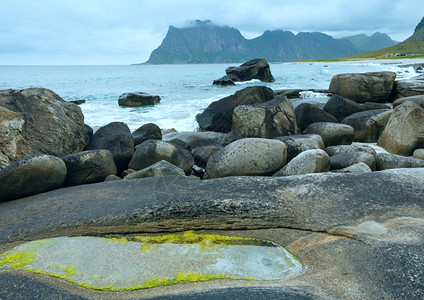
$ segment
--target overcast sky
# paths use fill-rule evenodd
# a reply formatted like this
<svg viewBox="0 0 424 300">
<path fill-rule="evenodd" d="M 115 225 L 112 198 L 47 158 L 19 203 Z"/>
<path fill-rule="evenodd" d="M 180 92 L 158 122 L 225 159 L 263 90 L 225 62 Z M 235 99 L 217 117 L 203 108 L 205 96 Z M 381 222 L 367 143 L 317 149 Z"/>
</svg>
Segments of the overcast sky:
<svg viewBox="0 0 424 300">
<path fill-rule="evenodd" d="M 219 25 L 226 25 L 239 29 L 246 38 L 253 38 L 259 36 L 266 30 L 284 29 L 296 33 L 300 31 L 314 31 L 323 32 L 337 38 L 362 33 L 370 35 L 377 31 L 388 34 L 394 40 L 401 41 L 410 36 L 424 14 L 424 0 L 418 0 L 251 0 L 232 0 L 228 1 L 206 0 L 158 0 L 154 1 L 140 0 L 0 0 L 0 65 L 105 64 L 129 64 L 147 61 L 152 50 L 158 47 L 165 36 L 169 26 L 184 27 L 194 20 L 209 20 Z"/>
</svg>

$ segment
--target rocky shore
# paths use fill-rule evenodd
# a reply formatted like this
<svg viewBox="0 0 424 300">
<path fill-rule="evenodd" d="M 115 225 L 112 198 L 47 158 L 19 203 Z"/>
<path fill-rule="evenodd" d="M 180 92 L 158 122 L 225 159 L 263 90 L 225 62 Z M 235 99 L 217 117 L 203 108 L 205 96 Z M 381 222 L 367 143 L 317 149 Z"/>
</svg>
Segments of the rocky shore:
<svg viewBox="0 0 424 300">
<path fill-rule="evenodd" d="M 331 97 L 324 107 L 306 103 L 294 107 L 289 98 L 291 91 L 276 91 L 264 86 L 249 87 L 210 104 L 196 119 L 202 132 L 164 132 L 154 124 L 145 124 L 133 132 L 122 122 L 111 123 L 94 132 L 85 122 L 78 105 L 65 101 L 52 91 L 41 88 L 0 91 L 0 249 L 2 253 L 25 241 L 65 235 L 98 235 L 201 230 L 269 240 L 285 247 L 297 256 L 304 266 L 302 275 L 286 281 L 253 282 L 222 280 L 153 289 L 120 294 L 71 287 L 70 283 L 17 270 L 0 269 L 0 283 L 6 287 L 0 298 L 31 294 L 43 290 L 67 298 L 135 298 L 170 299 L 177 294 L 184 299 L 217 295 L 227 300 L 236 295 L 256 293 L 274 297 L 291 296 L 295 299 L 416 299 L 424 297 L 423 250 L 424 242 L 424 85 L 422 78 L 396 82 L 396 74 L 391 72 L 334 75 L 328 90 Z M 23 282 L 20 288 L 13 287 L 13 282 Z M 229 72 L 236 79 L 233 68 Z"/>
</svg>

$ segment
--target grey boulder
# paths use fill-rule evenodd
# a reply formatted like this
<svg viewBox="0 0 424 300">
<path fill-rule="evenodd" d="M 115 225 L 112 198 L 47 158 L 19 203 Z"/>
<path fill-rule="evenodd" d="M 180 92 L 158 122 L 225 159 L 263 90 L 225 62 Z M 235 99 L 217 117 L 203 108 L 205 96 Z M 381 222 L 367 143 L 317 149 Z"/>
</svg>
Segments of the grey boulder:
<svg viewBox="0 0 424 300">
<path fill-rule="evenodd" d="M 414 102 L 424 108 L 424 93 L 423 95 L 419 95 L 406 97 L 400 98 L 393 102 L 393 108 L 394 108 L 402 104 L 407 101 L 409 101 Z"/>
<path fill-rule="evenodd" d="M 304 134 L 300 135 L 284 136 L 274 138 L 285 143 L 287 147 L 287 161 L 291 161 L 297 155 L 304 151 L 314 149 L 325 149 L 324 143 L 320 135 L 314 134 Z"/>
<path fill-rule="evenodd" d="M 143 125 L 134 131 L 132 134 L 134 141 L 134 146 L 136 146 L 147 140 L 151 139 L 160 140 L 162 139 L 162 135 L 161 130 L 156 124 L 152 123 L 148 123 Z"/>
<path fill-rule="evenodd" d="M 0 169 L 7 166 L 12 162 L 18 159 L 20 155 L 17 150 L 18 146 L 24 139 L 22 132 L 25 121 L 21 118 L 19 114 L 0 106 Z"/>
<path fill-rule="evenodd" d="M 124 177 L 124 180 L 137 179 L 150 177 L 167 176 L 185 176 L 184 170 L 164 160 L 162 160 L 157 162 L 150 166 L 127 175 L 127 176 Z"/>
<path fill-rule="evenodd" d="M 338 95 L 333 95 L 327 102 L 324 106 L 323 110 L 336 118 L 339 123 L 345 118 L 355 113 L 360 112 L 364 110 L 359 104 L 354 101 L 342 97 Z"/>
<path fill-rule="evenodd" d="M 257 79 L 266 82 L 274 82 L 275 80 L 271 73 L 269 65 L 265 58 L 257 58 L 247 62 L 243 64 L 238 67 L 228 67 L 225 71 L 227 75 L 230 80 L 238 82 L 243 81 L 248 81 L 253 79 Z"/>
<path fill-rule="evenodd" d="M 302 133 L 307 134 L 317 134 L 321 136 L 325 146 L 326 147 L 337 145 L 347 145 L 352 143 L 354 139 L 355 131 L 351 126 L 344 124 L 339 124 L 324 122 L 319 122 L 311 124 L 307 127 L 307 129 Z"/>
<path fill-rule="evenodd" d="M 154 105 L 160 102 L 160 97 L 156 95 L 152 95 L 142 92 L 136 92 L 132 93 L 125 93 L 120 96 L 118 100 L 118 103 L 120 106 L 137 107 L 149 105 Z"/>
<path fill-rule="evenodd" d="M 385 153 L 378 153 L 374 155 L 376 163 L 376 169 L 379 170 L 393 169 L 406 168 L 420 168 L 424 167 L 424 160 L 412 157 L 407 157 L 393 154 Z"/>
<path fill-rule="evenodd" d="M 199 147 L 208 146 L 221 146 L 225 143 L 226 135 L 221 133 L 209 131 L 205 131 L 203 132 L 174 132 L 168 133 L 163 135 L 162 140 L 169 142 L 176 140 L 182 141 L 188 145 L 191 150 L 193 150 Z"/>
<path fill-rule="evenodd" d="M 337 154 L 335 155 L 330 157 L 331 170 L 342 169 L 346 168 L 353 165 L 361 162 L 366 164 L 366 165 L 370 167 L 371 170 L 376 170 L 376 162 L 374 156 L 371 154 L 363 152 L 351 152 L 347 153 Z"/>
<path fill-rule="evenodd" d="M 362 162 L 358 162 L 360 163 L 357 163 L 342 169 L 333 170 L 332 172 L 339 173 L 367 173 L 372 172 L 372 169 L 366 164 Z"/>
<path fill-rule="evenodd" d="M 194 158 L 195 163 L 198 167 L 205 168 L 210 157 L 216 152 L 222 149 L 220 146 L 211 145 L 209 146 L 198 147 L 191 151 Z"/>
<path fill-rule="evenodd" d="M 326 172 L 330 170 L 330 159 L 328 155 L 324 150 L 318 149 L 314 149 L 312 150 L 308 150 L 301 153 L 294 158 L 289 162 L 283 168 L 276 172 L 273 176 L 285 176 L 300 175 L 305 174 Z"/>
<path fill-rule="evenodd" d="M 299 128 L 303 131 L 311 124 L 317 122 L 327 122 L 338 123 L 338 120 L 333 116 L 327 112 L 323 110 L 317 106 L 309 103 L 302 103 L 296 107 L 295 112 L 297 124 Z"/>
<path fill-rule="evenodd" d="M 352 152 L 363 152 L 368 153 L 372 155 L 373 155 L 377 152 L 371 147 L 366 145 L 360 145 L 352 144 L 350 145 L 340 145 L 327 147 L 325 150 L 329 156 L 333 156 L 339 154 L 347 153 Z"/>
</svg>

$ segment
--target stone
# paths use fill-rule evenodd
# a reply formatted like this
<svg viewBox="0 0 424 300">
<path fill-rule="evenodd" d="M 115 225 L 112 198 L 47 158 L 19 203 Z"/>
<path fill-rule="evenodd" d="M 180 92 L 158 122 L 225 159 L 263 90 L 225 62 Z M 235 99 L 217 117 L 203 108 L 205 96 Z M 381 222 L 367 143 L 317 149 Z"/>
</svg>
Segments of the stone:
<svg viewBox="0 0 424 300">
<path fill-rule="evenodd" d="M 236 84 L 226 75 L 222 77 L 213 81 L 213 85 L 228 86 L 235 86 Z"/>
<path fill-rule="evenodd" d="M 116 175 L 110 174 L 112 175 L 108 175 L 104 180 L 104 182 L 115 181 L 122 180 L 122 178 Z"/>
<path fill-rule="evenodd" d="M 337 145 L 348 145 L 352 143 L 354 139 L 354 135 L 355 133 L 354 129 L 350 126 L 345 124 L 339 124 L 323 122 L 318 122 L 309 125 L 303 134 L 317 134 L 321 136 L 325 146 L 326 147 Z"/>
<path fill-rule="evenodd" d="M 238 67 L 228 67 L 225 71 L 230 80 L 237 82 L 244 81 L 248 81 L 253 79 L 257 79 L 266 82 L 274 82 L 275 80 L 271 73 L 269 65 L 265 58 L 257 58 L 243 64 Z"/>
<path fill-rule="evenodd" d="M 359 104 L 354 101 L 342 97 L 337 95 L 333 95 L 327 102 L 323 108 L 324 111 L 330 114 L 336 118 L 338 122 L 340 122 L 347 117 L 355 113 L 364 111 L 363 110 L 363 109 Z"/>
<path fill-rule="evenodd" d="M 61 187 L 64 183 L 67 171 L 65 164 L 61 159 L 54 156 L 46 155 L 33 155 L 21 159 L 0 170 L 0 201 L 11 200 L 44 192 Z"/>
<path fill-rule="evenodd" d="M 424 80 L 420 80 L 409 79 L 405 80 L 401 80 L 395 81 L 394 92 L 394 94 L 393 99 L 397 99 L 407 97 L 420 95 L 424 95 Z"/>
<path fill-rule="evenodd" d="M 297 134 L 297 129 L 296 116 L 294 112 L 292 103 L 284 96 L 278 96 L 273 99 L 264 103 L 249 105 L 241 105 L 235 108 L 233 112 L 232 123 L 232 131 L 236 137 L 241 138 L 251 137 L 254 138 L 273 138 L 279 136 Z"/>
<path fill-rule="evenodd" d="M 109 150 L 102 150 L 90 150 L 68 155 L 62 158 L 65 163 L 67 170 L 67 174 L 65 184 L 71 186 L 99 182 L 103 181 L 109 175 L 117 175 L 117 169 L 112 154 Z"/>
<path fill-rule="evenodd" d="M 421 147 L 424 147 L 424 108 L 413 102 L 408 101 L 396 107 L 391 115 L 387 124 L 378 141 L 378 145 L 382 147 L 392 154 L 395 154 L 408 156 L 412 155 L 414 150 Z"/>
<path fill-rule="evenodd" d="M 128 168 L 128 164 L 134 153 L 134 140 L 131 134 L 130 130 L 126 124 L 122 122 L 113 122 L 102 127 L 96 131 L 87 147 L 87 150 L 105 149 L 110 151 L 112 154 L 119 173 Z"/>
<path fill-rule="evenodd" d="M 174 139 L 167 141 L 167 142 L 172 144 L 182 149 L 183 149 L 187 150 L 191 152 L 192 150 L 190 146 L 191 145 L 189 145 L 185 142 L 179 139 Z"/>
<path fill-rule="evenodd" d="M 205 168 L 210 157 L 216 152 L 222 149 L 222 147 L 213 145 L 209 146 L 204 146 L 195 148 L 192 152 L 193 158 L 194 156 L 194 161 L 197 166 L 203 168 Z"/>
<path fill-rule="evenodd" d="M 19 158 L 18 148 L 20 143 L 24 140 L 22 133 L 23 126 L 25 122 L 24 121 L 19 114 L 0 106 L 0 169 L 6 167 L 12 162 Z"/>
<path fill-rule="evenodd" d="M 253 87 L 248 87 L 238 91 L 234 94 L 213 102 L 201 113 L 196 116 L 196 119 L 201 129 L 205 131 L 211 131 L 227 133 L 231 131 L 232 125 L 232 117 L 234 108 L 240 105 L 263 103 L 274 98 L 275 94 L 273 90 L 267 87 L 261 86 L 255 86 Z"/>
<path fill-rule="evenodd" d="M 334 155 L 352 152 L 361 152 L 368 153 L 372 155 L 376 154 L 376 151 L 371 147 L 366 145 L 362 145 L 352 144 L 350 145 L 342 145 L 332 146 L 325 148 L 326 153 L 330 156 L 334 156 Z"/>
<path fill-rule="evenodd" d="M 134 154 L 129 163 L 129 168 L 136 170 L 140 170 L 150 166 L 159 161 L 164 160 L 184 170 L 185 174 L 190 175 L 192 166 L 194 165 L 194 161 L 193 157 L 190 152 L 184 149 L 178 147 L 170 143 L 164 141 L 158 140 L 148 140 L 137 146 L 136 150 Z"/>
<path fill-rule="evenodd" d="M 164 160 L 162 160 L 157 162 L 152 165 L 140 170 L 139 170 L 124 177 L 124 181 L 125 180 L 137 179 L 150 177 L 167 176 L 185 176 L 184 170 Z"/>
<path fill-rule="evenodd" d="M 392 109 L 392 108 L 389 103 L 379 103 L 371 102 L 367 102 L 360 105 L 363 110 L 369 110 L 386 109 Z"/>
<path fill-rule="evenodd" d="M 68 101 L 71 103 L 78 105 L 84 104 L 86 101 L 86 100 L 81 99 L 79 100 L 74 100 Z"/>
<path fill-rule="evenodd" d="M 84 129 L 84 117 L 80 107 L 74 104 L 65 101 L 55 93 L 50 90 L 42 88 L 29 88 L 21 90 L 0 90 L 0 107 L 3 107 L 0 117 L 0 126 L 8 135 L 2 135 L 1 142 L 5 144 L 9 162 L 28 156 L 35 154 L 47 154 L 61 157 L 73 153 L 83 151 L 86 146 L 86 137 Z M 5 116 L 6 124 L 1 119 Z M 8 110 L 6 115 L 4 108 Z M 16 114 L 12 116 L 10 111 Z M 16 133 L 16 137 L 11 136 Z"/>
<path fill-rule="evenodd" d="M 297 155 L 304 151 L 314 149 L 325 149 L 324 143 L 320 135 L 312 134 L 304 134 L 300 135 L 284 136 L 274 138 L 285 143 L 287 147 L 287 161 L 291 161 Z"/>
<path fill-rule="evenodd" d="M 299 128 L 303 131 L 311 124 L 317 122 L 325 122 L 338 123 L 337 119 L 333 116 L 327 112 L 323 110 L 317 106 L 309 103 L 302 103 L 296 107 L 295 111 L 297 124 Z"/>
<path fill-rule="evenodd" d="M 407 101 L 415 102 L 415 103 L 424 108 L 424 93 L 423 95 L 419 95 L 406 97 L 400 98 L 393 102 L 393 108 L 394 108 L 402 104 Z"/>
<path fill-rule="evenodd" d="M 223 146 L 226 138 L 225 134 L 214 132 L 174 132 L 163 135 L 163 140 L 170 142 L 173 140 L 180 140 L 184 142 L 189 146 L 190 150 L 193 150 L 199 147 L 208 146 Z"/>
<path fill-rule="evenodd" d="M 369 166 L 371 170 L 376 170 L 376 162 L 374 156 L 371 154 L 363 152 L 351 152 L 347 153 L 343 153 L 334 155 L 330 157 L 330 164 L 331 164 L 330 168 L 331 170 L 342 169 L 353 165 L 362 162 Z"/>
<path fill-rule="evenodd" d="M 90 142 L 91 138 L 92 138 L 94 133 L 92 128 L 89 125 L 85 124 L 84 125 L 84 135 L 86 144 L 87 146 Z"/>
<path fill-rule="evenodd" d="M 352 126 L 355 130 L 354 141 L 358 142 L 373 143 L 377 142 L 382 133 L 383 132 L 392 113 L 392 110 L 382 109 L 376 110 L 369 110 L 361 112 L 355 113 L 343 119 L 341 123 Z"/>
<path fill-rule="evenodd" d="M 143 92 L 135 92 L 133 93 L 125 93 L 120 96 L 118 100 L 118 104 L 121 106 L 133 107 L 137 107 L 150 105 L 154 105 L 160 102 L 160 96 L 155 95 L 151 95 Z"/>
<path fill-rule="evenodd" d="M 413 153 L 413 157 L 416 158 L 420 159 L 424 159 L 424 149 L 422 148 L 418 149 L 416 149 Z"/>
<path fill-rule="evenodd" d="M 328 172 L 330 169 L 330 159 L 328 155 L 324 150 L 318 149 L 313 149 L 302 152 L 285 165 L 283 168 L 276 172 L 273 176 L 288 176 L 315 173 Z"/>
<path fill-rule="evenodd" d="M 143 125 L 137 129 L 133 132 L 132 131 L 132 135 L 134 139 L 134 146 L 136 146 L 147 140 L 151 139 L 160 140 L 162 139 L 162 135 L 161 130 L 156 124 L 152 123 L 148 123 Z"/>
<path fill-rule="evenodd" d="M 393 169 L 406 168 L 420 168 L 424 167 L 424 160 L 412 157 L 408 157 L 387 153 L 378 153 L 374 156 L 376 163 L 376 170 L 380 171 L 381 170 Z"/>
<path fill-rule="evenodd" d="M 356 73 L 340 74 L 333 76 L 329 88 L 329 92 L 355 101 L 359 103 L 372 102 L 389 102 L 394 86 L 396 75 L 394 72 L 370 72 L 368 73 Z"/>
<path fill-rule="evenodd" d="M 372 169 L 366 164 L 362 162 L 359 162 L 345 168 L 341 169 L 334 170 L 331 172 L 340 173 L 367 173 L 372 172 Z"/>
<path fill-rule="evenodd" d="M 234 142 L 228 145 L 221 150 L 214 153 L 207 162 L 206 170 L 209 178 L 215 178 L 231 176 L 256 175 L 271 175 L 284 166 L 287 160 L 287 150 L 286 146 L 283 142 L 276 140 L 253 138 L 245 138 Z"/>
</svg>

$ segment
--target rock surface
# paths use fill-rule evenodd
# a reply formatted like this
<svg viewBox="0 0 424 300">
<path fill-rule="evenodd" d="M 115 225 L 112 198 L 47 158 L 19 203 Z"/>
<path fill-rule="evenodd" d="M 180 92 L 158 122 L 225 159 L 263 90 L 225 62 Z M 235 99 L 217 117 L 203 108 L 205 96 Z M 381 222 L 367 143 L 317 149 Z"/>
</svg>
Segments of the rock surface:
<svg viewBox="0 0 424 300">
<path fill-rule="evenodd" d="M 327 122 L 338 123 L 337 119 L 333 116 L 327 112 L 323 110 L 317 106 L 309 103 L 302 103 L 297 106 L 295 110 L 297 125 L 302 131 L 306 129 L 310 124 L 318 122 Z"/>
<path fill-rule="evenodd" d="M 151 139 L 160 140 L 162 139 L 162 135 L 161 130 L 156 124 L 152 123 L 148 123 L 143 125 L 134 131 L 132 134 L 134 141 L 134 146 L 136 146 L 147 140 Z"/>
<path fill-rule="evenodd" d="M 332 172 L 341 173 L 365 173 L 372 172 L 372 169 L 366 164 L 362 162 L 358 162 L 360 163 L 356 163 L 345 168 L 333 170 Z"/>
<path fill-rule="evenodd" d="M 211 146 L 204 146 L 195 148 L 191 153 L 192 153 L 196 165 L 202 168 L 205 168 L 210 157 L 216 152 L 222 149 L 222 147 L 213 145 L 209 145 Z"/>
<path fill-rule="evenodd" d="M 164 160 L 161 160 L 148 167 L 130 174 L 124 177 L 124 180 L 137 179 L 150 177 L 167 176 L 185 176 L 184 170 Z"/>
<path fill-rule="evenodd" d="M 146 93 L 140 92 L 136 92 L 134 93 L 125 93 L 120 96 L 118 100 L 118 103 L 120 106 L 137 107 L 149 105 L 154 105 L 160 102 L 160 97 L 156 95 L 151 95 Z"/>
<path fill-rule="evenodd" d="M 416 158 L 420 159 L 424 159 L 424 149 L 422 148 L 418 149 L 416 149 L 413 153 L 413 157 Z"/>
<path fill-rule="evenodd" d="M 407 157 L 393 154 L 385 153 L 378 153 L 374 156 L 376 163 L 376 170 L 398 169 L 399 168 L 420 168 L 424 167 L 424 160 L 411 157 Z"/>
<path fill-rule="evenodd" d="M 356 102 L 349 99 L 344 98 L 338 95 L 333 95 L 327 102 L 323 108 L 323 110 L 336 118 L 338 122 L 340 122 L 347 117 L 355 113 L 363 111 L 363 108 L 357 103 Z"/>
<path fill-rule="evenodd" d="M 189 145 L 190 149 L 193 150 L 199 147 L 208 146 L 223 146 L 226 138 L 225 134 L 214 132 L 174 132 L 163 135 L 163 140 L 165 141 L 180 140 L 184 142 Z"/>
<path fill-rule="evenodd" d="M 228 67 L 225 71 L 230 80 L 237 82 L 244 81 L 248 81 L 253 79 L 257 79 L 266 82 L 274 82 L 275 80 L 271 73 L 269 65 L 264 58 L 257 58 L 243 64 L 238 67 Z"/>
<path fill-rule="evenodd" d="M 424 94 L 422 95 L 412 96 L 400 98 L 393 102 L 393 108 L 394 108 L 402 104 L 407 101 L 409 101 L 414 102 L 424 108 Z"/>
<path fill-rule="evenodd" d="M 302 133 L 307 134 L 316 134 L 320 135 L 324 143 L 325 147 L 329 147 L 329 146 L 350 144 L 353 142 L 355 131 L 351 126 L 344 124 L 339 124 L 324 122 L 319 122 L 311 124 L 307 127 L 307 129 Z"/>
<path fill-rule="evenodd" d="M 24 139 L 22 135 L 22 131 L 24 123 L 24 120 L 16 113 L 0 106 L 0 169 L 7 166 L 12 162 L 19 158 L 18 149 L 19 145 Z"/>
<path fill-rule="evenodd" d="M 222 77 L 213 81 L 213 85 L 228 86 L 234 86 L 236 85 L 233 80 L 232 80 L 226 75 Z"/>
<path fill-rule="evenodd" d="M 372 147 L 365 145 L 357 145 L 352 144 L 350 145 L 344 145 L 332 146 L 325 148 L 326 153 L 330 156 L 333 156 L 339 154 L 354 152 L 363 152 L 368 153 L 372 155 L 376 154 L 376 152 Z"/>
<path fill-rule="evenodd" d="M 399 80 L 395 82 L 394 95 L 394 99 L 397 99 L 411 96 L 424 95 L 424 80 L 415 80 L 410 79 L 406 80 Z"/>
<path fill-rule="evenodd" d="M 363 152 L 349 152 L 347 153 L 343 153 L 334 155 L 330 157 L 330 165 L 331 163 L 330 169 L 332 170 L 343 169 L 358 163 L 364 163 L 372 170 L 376 170 L 376 162 L 374 156 L 371 154 Z"/>
<path fill-rule="evenodd" d="M 324 150 L 318 149 L 314 149 L 312 150 L 308 150 L 301 153 L 295 157 L 286 165 L 281 169 L 272 176 L 288 176 L 315 173 L 328 172 L 330 169 L 330 159 L 328 155 Z"/>
<path fill-rule="evenodd" d="M 297 155 L 304 151 L 314 149 L 325 149 L 324 143 L 320 135 L 314 134 L 301 134 L 303 135 L 281 136 L 274 139 L 281 141 L 285 143 L 287 147 L 287 161 L 291 161 Z"/>
</svg>

